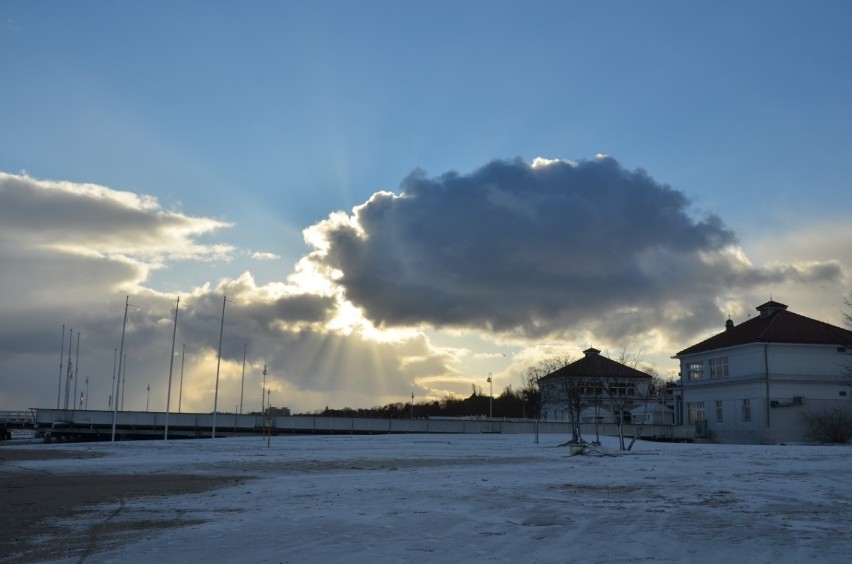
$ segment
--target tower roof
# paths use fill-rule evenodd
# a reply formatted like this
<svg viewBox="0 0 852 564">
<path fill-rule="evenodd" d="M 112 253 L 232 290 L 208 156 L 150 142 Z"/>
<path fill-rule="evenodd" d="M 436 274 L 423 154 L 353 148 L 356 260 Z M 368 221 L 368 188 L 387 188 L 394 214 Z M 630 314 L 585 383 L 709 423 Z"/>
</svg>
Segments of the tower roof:
<svg viewBox="0 0 852 564">
<path fill-rule="evenodd" d="M 642 378 L 647 379 L 652 377 L 648 374 L 635 369 L 601 355 L 599 350 L 591 348 L 584 351 L 584 357 L 545 376 L 545 380 L 564 377 L 575 378 Z"/>
</svg>

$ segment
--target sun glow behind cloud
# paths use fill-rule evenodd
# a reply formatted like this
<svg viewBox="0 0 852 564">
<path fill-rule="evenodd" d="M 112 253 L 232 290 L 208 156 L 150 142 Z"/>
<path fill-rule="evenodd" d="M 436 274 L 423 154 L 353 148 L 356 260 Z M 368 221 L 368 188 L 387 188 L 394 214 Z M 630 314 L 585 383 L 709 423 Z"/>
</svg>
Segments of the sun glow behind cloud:
<svg viewBox="0 0 852 564">
<path fill-rule="evenodd" d="M 350 212 L 334 212 L 302 232 L 309 249 L 284 279 L 260 283 L 249 270 L 183 289 L 178 326 L 178 350 L 186 346 L 183 410 L 210 411 L 214 394 L 220 325 L 224 335 L 220 374 L 220 408 L 231 410 L 242 393 L 258 406 L 264 364 L 268 367 L 267 384 L 279 404 L 306 411 L 326 405 L 366 406 L 415 396 L 421 400 L 468 394 L 492 373 L 495 390 L 519 383 L 528 366 L 547 356 L 575 355 L 592 345 L 612 355 L 625 348 L 645 354 L 664 375 L 668 358 L 684 341 L 720 330 L 726 316 L 745 316 L 767 286 L 800 292 L 802 288 L 837 288 L 846 278 L 843 259 L 777 260 L 756 267 L 719 217 L 696 215 L 683 194 L 658 183 L 643 171 L 626 171 L 613 158 L 601 156 L 591 161 L 570 162 L 558 159 L 494 161 L 469 174 L 450 172 L 432 179 L 417 171 L 403 181 L 399 194 L 380 190 Z M 17 373 L 33 362 L 19 351 L 39 349 L 46 373 L 54 371 L 54 327 L 66 321 L 83 329 L 95 396 L 106 401 L 125 294 L 133 295 L 126 341 L 135 409 L 145 385 L 152 384 L 152 410 L 165 408 L 165 371 L 177 294 L 148 288 L 150 272 L 181 262 L 226 264 L 236 256 L 274 261 L 275 253 L 251 253 L 223 243 L 203 243 L 199 239 L 234 225 L 228 222 L 163 210 L 156 199 L 89 184 L 44 181 L 4 173 L 0 178 L 0 258 L 4 259 L 2 309 L 13 322 L 2 334 L 8 371 Z M 243 350 L 247 350 L 246 381 L 242 381 Z M 25 392 L 39 398 L 37 387 Z"/>
</svg>

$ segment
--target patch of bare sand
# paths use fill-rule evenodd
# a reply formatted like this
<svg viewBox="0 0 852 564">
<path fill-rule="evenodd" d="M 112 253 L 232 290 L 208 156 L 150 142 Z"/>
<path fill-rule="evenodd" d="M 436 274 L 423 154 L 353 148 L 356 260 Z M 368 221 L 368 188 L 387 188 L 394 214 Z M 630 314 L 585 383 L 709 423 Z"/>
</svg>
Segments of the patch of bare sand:
<svg viewBox="0 0 852 564">
<path fill-rule="evenodd" d="M 88 453 L 1 449 L 0 455 L 0 498 L 3 507 L 0 511 L 0 562 L 38 562 L 69 557 L 83 563 L 88 556 L 130 538 L 143 538 L 146 534 L 160 529 L 195 524 L 199 520 L 185 519 L 178 515 L 152 514 L 142 521 L 117 519 L 123 509 L 125 500 L 136 498 L 164 498 L 176 495 L 191 494 L 242 483 L 246 478 L 169 474 L 141 475 L 117 475 L 101 474 L 90 476 L 76 474 L 36 473 L 2 464 L 6 462 L 45 458 L 84 456 Z M 60 524 L 76 521 L 88 523 L 80 530 L 70 531 Z M 112 506 L 107 510 L 102 509 L 106 505 Z"/>
</svg>

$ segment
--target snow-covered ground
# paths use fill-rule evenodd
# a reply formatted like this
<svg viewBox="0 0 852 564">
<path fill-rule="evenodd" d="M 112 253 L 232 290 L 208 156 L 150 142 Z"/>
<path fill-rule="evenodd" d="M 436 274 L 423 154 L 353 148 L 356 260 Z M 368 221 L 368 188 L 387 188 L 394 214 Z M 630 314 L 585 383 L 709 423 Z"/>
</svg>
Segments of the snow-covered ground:
<svg viewBox="0 0 852 564">
<path fill-rule="evenodd" d="M 16 466 L 57 475 L 64 473 L 103 474 L 185 473 L 243 478 L 229 487 L 189 495 L 130 499 L 94 508 L 82 518 L 53 523 L 66 529 L 62 542 L 73 543 L 78 533 L 109 521 L 170 522 L 170 527 L 141 527 L 118 547 L 88 555 L 86 562 L 502 562 L 849 562 L 852 558 L 852 447 L 750 446 L 638 443 L 632 453 L 620 456 L 570 456 L 561 436 L 542 436 L 539 445 L 528 435 L 475 435 L 293 436 L 272 437 L 270 446 L 258 437 L 209 440 L 30 446 L 26 448 L 84 450 L 106 454 L 98 458 L 20 461 Z M 603 447 L 614 450 L 616 441 L 607 439 Z"/>
</svg>

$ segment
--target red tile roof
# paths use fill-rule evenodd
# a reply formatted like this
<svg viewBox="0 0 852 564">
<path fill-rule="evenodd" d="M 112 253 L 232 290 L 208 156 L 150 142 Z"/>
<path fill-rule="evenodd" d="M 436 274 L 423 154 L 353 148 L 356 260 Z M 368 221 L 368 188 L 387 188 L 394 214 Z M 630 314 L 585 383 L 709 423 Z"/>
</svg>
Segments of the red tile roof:
<svg viewBox="0 0 852 564">
<path fill-rule="evenodd" d="M 543 380 L 567 377 L 572 378 L 640 378 L 649 379 L 650 375 L 600 355 L 597 349 L 590 348 L 585 351 L 584 357 L 545 376 Z"/>
<path fill-rule="evenodd" d="M 758 307 L 760 315 L 679 352 L 675 357 L 752 343 L 782 343 L 825 344 L 852 347 L 852 331 L 800 315 L 786 310 L 786 305 L 771 301 Z"/>
</svg>

